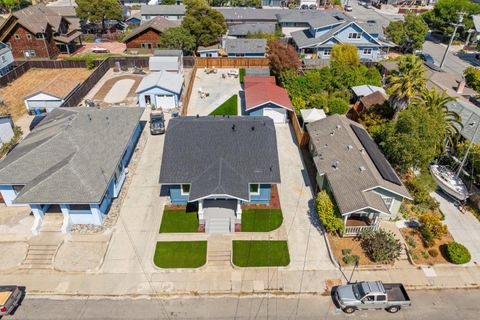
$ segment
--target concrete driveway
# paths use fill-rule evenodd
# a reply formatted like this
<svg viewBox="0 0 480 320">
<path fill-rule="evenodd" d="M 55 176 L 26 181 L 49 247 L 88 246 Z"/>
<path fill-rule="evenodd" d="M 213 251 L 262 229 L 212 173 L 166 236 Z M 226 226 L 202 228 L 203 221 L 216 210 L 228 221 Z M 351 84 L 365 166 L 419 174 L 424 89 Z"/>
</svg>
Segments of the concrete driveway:
<svg viewBox="0 0 480 320">
<path fill-rule="evenodd" d="M 474 265 L 474 262 L 480 263 L 480 223 L 472 213 L 463 213 L 454 206 L 453 202 L 442 193 L 438 191 L 431 193 L 431 194 L 436 200 L 440 202 L 440 208 L 445 216 L 444 223 L 448 226 L 449 232 L 453 235 L 454 240 L 464 245 L 470 251 L 472 258 L 471 262 L 466 265 Z"/>
<path fill-rule="evenodd" d="M 229 71 L 234 69 L 218 69 L 216 74 L 206 74 L 203 69 L 199 68 L 196 73 L 193 85 L 192 92 L 188 108 L 188 114 L 193 116 L 197 115 L 204 116 L 210 113 L 227 100 L 234 94 L 238 95 L 240 90 L 242 90 L 239 80 L 239 78 L 230 77 L 222 78 L 222 74 L 225 74 Z M 209 96 L 202 99 L 199 93 L 200 88 L 204 92 L 208 92 Z"/>
</svg>

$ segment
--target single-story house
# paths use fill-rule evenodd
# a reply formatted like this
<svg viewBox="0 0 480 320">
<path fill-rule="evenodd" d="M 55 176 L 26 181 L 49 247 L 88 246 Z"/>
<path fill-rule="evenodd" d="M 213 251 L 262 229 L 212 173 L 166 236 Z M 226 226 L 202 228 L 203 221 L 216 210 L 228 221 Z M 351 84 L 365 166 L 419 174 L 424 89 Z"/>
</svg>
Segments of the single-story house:
<svg viewBox="0 0 480 320">
<path fill-rule="evenodd" d="M 231 25 L 228 29 L 228 34 L 227 32 L 228 37 L 237 38 L 246 38 L 250 34 L 255 34 L 262 33 L 271 34 L 275 33 L 276 27 L 276 23 L 247 23 L 243 24 L 239 24 Z"/>
<path fill-rule="evenodd" d="M 220 44 L 213 44 L 215 45 L 207 46 L 199 46 L 197 49 L 197 54 L 201 57 L 218 57 L 222 56 L 223 50 L 223 48 L 221 48 Z"/>
<path fill-rule="evenodd" d="M 7 206 L 18 205 L 29 205 L 35 217 L 32 232 L 38 233 L 45 217 L 49 215 L 63 215 L 62 231 L 66 233 L 73 224 L 90 224 L 101 225 L 108 212 L 113 199 L 118 196 L 127 173 L 126 169 L 142 130 L 140 120 L 143 110 L 136 108 L 125 108 L 119 107 L 106 109 L 88 108 L 58 108 L 49 113 L 41 123 L 0 162 L 0 192 Z"/>
<path fill-rule="evenodd" d="M 327 117 L 324 110 L 322 109 L 313 108 L 311 109 L 301 109 L 300 111 L 302 118 L 304 127 L 307 123 L 309 123 L 314 122 L 320 120 L 321 120 Z"/>
<path fill-rule="evenodd" d="M 154 56 L 149 58 L 149 71 L 159 71 L 164 70 L 170 72 L 179 73 L 183 72 L 183 54 L 181 50 L 154 50 Z"/>
<path fill-rule="evenodd" d="M 385 104 L 388 100 L 388 97 L 381 91 L 374 91 L 374 92 L 362 97 L 353 105 L 348 114 L 349 118 L 355 121 L 358 121 L 362 113 L 374 106 L 381 105 Z"/>
<path fill-rule="evenodd" d="M 287 92 L 284 88 L 276 85 L 275 77 L 271 76 L 245 76 L 244 81 L 245 107 L 245 114 L 252 116 L 266 116 L 271 118 L 276 123 L 285 123 L 288 118 L 288 111 L 293 111 L 294 109 Z"/>
<path fill-rule="evenodd" d="M 224 49 L 228 57 L 242 57 L 257 58 L 261 58 L 265 57 L 267 44 L 267 39 L 225 39 Z"/>
<path fill-rule="evenodd" d="M 345 236 L 356 236 L 365 230 L 379 228 L 380 219 L 393 219 L 397 217 L 403 199 L 412 199 L 408 191 L 367 131 L 359 124 L 341 115 L 333 115 L 324 119 L 310 123 L 306 125 L 310 138 L 309 149 L 316 167 L 316 179 L 317 191 L 326 189 L 331 193 L 343 219 L 345 227 Z"/>
<path fill-rule="evenodd" d="M 4 75 L 13 69 L 14 64 L 14 60 L 12 52 L 10 48 L 5 44 L 1 42 L 0 43 L 0 76 Z"/>
<path fill-rule="evenodd" d="M 131 31 L 123 40 L 126 44 L 127 49 L 133 49 L 137 48 L 148 49 L 153 49 L 158 48 L 158 46 L 162 33 L 167 29 L 179 26 L 179 22 L 175 21 L 170 21 L 163 17 L 157 17 L 143 23 L 139 26 Z"/>
<path fill-rule="evenodd" d="M 164 71 L 160 71 L 156 72 L 153 72 L 142 79 L 136 91 L 138 102 L 141 108 L 150 105 L 154 108 L 171 109 L 179 107 L 180 99 L 184 85 L 184 79 L 182 74 L 177 74 Z"/>
<path fill-rule="evenodd" d="M 14 136 L 14 130 L 13 132 L 14 125 L 10 115 L 0 115 L 0 148 L 2 147 L 4 143 L 8 143 Z"/>
<path fill-rule="evenodd" d="M 357 98 L 358 99 L 360 99 L 362 97 L 367 96 L 373 93 L 378 91 L 382 93 L 383 95 L 387 95 L 386 94 L 385 90 L 381 87 L 370 85 L 362 85 L 358 86 L 355 86 L 351 88 L 351 89 Z"/>
<path fill-rule="evenodd" d="M 28 113 L 32 114 L 42 112 L 49 112 L 56 108 L 60 107 L 65 100 L 69 96 L 74 92 L 76 88 L 80 86 L 80 82 L 61 75 L 50 80 L 42 82 L 35 87 L 35 91 L 24 97 L 24 102 Z"/>
<path fill-rule="evenodd" d="M 185 15 L 186 9 L 184 5 L 142 5 L 140 9 L 141 18 L 145 21 L 152 19 L 156 17 L 162 17 L 166 19 L 171 20 L 181 21 Z"/>
<path fill-rule="evenodd" d="M 270 204 L 272 185 L 280 183 L 280 175 L 275 128 L 273 121 L 267 117 L 209 117 L 178 117 L 170 120 L 166 133 L 159 181 L 164 192 L 169 192 L 171 204 L 183 205 L 194 204 L 198 205 L 198 215 L 200 223 L 205 225 L 206 232 L 232 232 L 235 228 L 235 224 L 242 224 L 242 204 Z"/>
</svg>

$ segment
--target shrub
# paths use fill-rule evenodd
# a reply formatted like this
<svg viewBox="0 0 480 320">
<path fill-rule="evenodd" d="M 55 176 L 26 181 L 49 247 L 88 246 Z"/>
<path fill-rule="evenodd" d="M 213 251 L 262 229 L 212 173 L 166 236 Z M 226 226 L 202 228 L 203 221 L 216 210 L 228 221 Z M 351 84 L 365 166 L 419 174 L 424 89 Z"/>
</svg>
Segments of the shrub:
<svg viewBox="0 0 480 320">
<path fill-rule="evenodd" d="M 393 260 L 399 257 L 401 250 L 401 244 L 399 240 L 394 237 L 393 233 L 380 229 L 375 231 L 367 231 L 361 235 L 361 246 L 365 253 L 372 261 L 377 262 L 388 262 Z"/>
<path fill-rule="evenodd" d="M 471 256 L 467 248 L 461 244 L 456 242 L 452 242 L 447 245 L 447 256 L 450 262 L 454 263 L 455 264 L 463 264 L 468 262 L 471 260 Z"/>
<path fill-rule="evenodd" d="M 422 251 L 421 254 L 424 259 L 428 259 L 429 257 L 428 253 L 426 251 Z"/>
<path fill-rule="evenodd" d="M 426 229 L 421 229 L 421 233 L 423 241 L 426 247 L 430 247 L 434 246 L 435 242 L 435 240 L 430 230 Z"/>
<path fill-rule="evenodd" d="M 349 108 L 349 103 L 345 100 L 341 98 L 334 98 L 330 100 L 329 105 L 329 114 L 345 114 L 348 112 Z"/>
<path fill-rule="evenodd" d="M 429 255 L 434 258 L 438 256 L 439 254 L 438 250 L 434 249 L 429 249 L 428 252 Z"/>
<path fill-rule="evenodd" d="M 438 202 L 429 195 L 431 191 L 435 190 L 436 185 L 433 179 L 430 174 L 422 174 L 420 175 L 408 180 L 406 184 L 407 187 L 412 194 L 414 198 L 414 204 L 419 205 L 424 205 L 431 210 L 438 208 Z"/>
<path fill-rule="evenodd" d="M 342 258 L 343 262 L 347 264 L 351 264 L 355 262 L 355 260 L 354 256 L 350 256 L 349 255 L 345 256 Z"/>
<path fill-rule="evenodd" d="M 350 254 L 352 250 L 348 248 L 344 248 L 346 249 L 342 249 L 342 255 L 346 256 Z"/>
<path fill-rule="evenodd" d="M 477 92 L 480 91 L 480 69 L 473 67 L 469 67 L 465 69 L 464 74 L 465 79 L 467 85 Z"/>
<path fill-rule="evenodd" d="M 246 69 L 242 68 L 239 71 L 239 80 L 240 84 L 244 84 L 245 70 Z"/>
<path fill-rule="evenodd" d="M 344 225 L 339 213 L 326 190 L 324 190 L 317 194 L 316 202 L 316 206 L 317 212 L 321 221 L 323 225 L 328 231 L 340 234 L 344 233 Z"/>
<path fill-rule="evenodd" d="M 413 248 L 416 248 L 417 244 L 416 240 L 411 236 L 407 236 L 406 241 L 409 246 Z"/>
<path fill-rule="evenodd" d="M 423 236 L 424 232 L 429 232 L 434 239 L 439 239 L 446 234 L 448 230 L 447 226 L 442 223 L 439 216 L 435 214 L 431 213 L 427 213 L 420 216 L 419 221 L 421 225 L 420 229 Z"/>
<path fill-rule="evenodd" d="M 87 69 L 91 70 L 95 68 L 95 58 L 93 56 L 89 55 L 90 56 L 87 56 L 85 60 L 86 66 Z"/>
</svg>

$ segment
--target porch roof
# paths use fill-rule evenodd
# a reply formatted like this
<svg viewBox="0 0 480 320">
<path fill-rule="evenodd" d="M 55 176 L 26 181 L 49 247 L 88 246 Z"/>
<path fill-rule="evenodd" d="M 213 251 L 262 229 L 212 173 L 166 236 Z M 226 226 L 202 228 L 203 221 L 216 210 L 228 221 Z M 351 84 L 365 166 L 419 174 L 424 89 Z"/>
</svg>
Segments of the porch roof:
<svg viewBox="0 0 480 320">
<path fill-rule="evenodd" d="M 63 35 L 54 37 L 54 40 L 59 42 L 67 44 L 75 40 L 81 36 L 82 34 L 83 33 L 79 31 L 75 31 L 68 35 Z"/>
</svg>

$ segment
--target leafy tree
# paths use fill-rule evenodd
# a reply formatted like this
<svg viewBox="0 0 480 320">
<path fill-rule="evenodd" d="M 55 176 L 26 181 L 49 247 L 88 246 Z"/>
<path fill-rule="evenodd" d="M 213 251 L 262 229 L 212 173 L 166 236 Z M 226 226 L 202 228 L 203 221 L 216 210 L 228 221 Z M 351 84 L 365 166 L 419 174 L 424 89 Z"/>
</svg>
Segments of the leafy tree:
<svg viewBox="0 0 480 320">
<path fill-rule="evenodd" d="M 300 68 L 300 61 L 297 54 L 295 50 L 292 46 L 282 43 L 278 41 L 274 41 L 269 43 L 267 51 L 268 51 L 268 58 L 271 71 L 273 75 L 278 76 L 283 72 L 287 71 L 287 70 L 295 72 Z"/>
<path fill-rule="evenodd" d="M 472 144 L 466 161 L 467 165 L 465 170 L 472 173 L 475 182 L 480 181 L 480 144 Z M 469 146 L 470 146 L 471 140 L 465 140 L 458 143 L 456 147 L 458 158 L 463 159 Z"/>
<path fill-rule="evenodd" d="M 205 0 L 185 0 L 184 3 L 186 6 L 186 13 L 181 25 L 190 32 L 195 37 L 197 46 L 206 46 L 211 45 L 219 40 L 219 39 L 227 30 L 223 15 L 218 11 L 210 7 Z"/>
<path fill-rule="evenodd" d="M 339 234 L 343 234 L 345 228 L 337 208 L 332 201 L 328 192 L 324 190 L 319 192 L 316 198 L 316 205 L 317 213 L 323 225 L 328 231 L 333 232 Z"/>
<path fill-rule="evenodd" d="M 14 11 L 18 9 L 26 7 L 29 5 L 31 5 L 31 1 L 27 0 L 0 0 L 0 8 L 4 9 L 10 12 Z"/>
<path fill-rule="evenodd" d="M 411 99 L 426 87 L 426 79 L 423 73 L 427 70 L 423 66 L 423 61 L 414 55 L 404 55 L 399 58 L 398 63 L 398 70 L 387 77 L 387 89 L 390 93 L 390 101 L 396 112 L 394 116 L 395 120 L 398 116 L 398 113 L 404 109 L 409 104 Z"/>
<path fill-rule="evenodd" d="M 299 96 L 297 96 L 292 98 L 292 104 L 294 108 L 296 113 L 299 114 L 300 114 L 300 110 L 305 109 L 306 109 L 307 104 L 303 98 Z"/>
<path fill-rule="evenodd" d="M 329 97 L 329 93 L 327 91 L 323 91 L 321 92 L 312 94 L 308 99 L 309 103 L 309 107 L 312 108 L 323 109 L 328 110 Z"/>
<path fill-rule="evenodd" d="M 345 99 L 339 98 L 334 98 L 329 101 L 328 106 L 328 113 L 331 114 L 345 114 L 348 112 L 349 108 L 349 104 Z"/>
<path fill-rule="evenodd" d="M 413 197 L 415 205 L 427 205 L 429 210 L 435 210 L 438 206 L 438 202 L 431 197 L 430 193 L 435 190 L 437 186 L 431 175 L 427 172 L 416 176 L 406 181 L 406 185 Z"/>
<path fill-rule="evenodd" d="M 105 31 L 105 20 L 122 20 L 122 8 L 117 0 L 77 0 L 77 6 L 76 11 L 77 15 L 81 20 L 93 22 L 102 22 L 102 30 Z"/>
<path fill-rule="evenodd" d="M 160 38 L 159 44 L 160 48 L 169 49 L 178 49 L 183 51 L 188 54 L 192 53 L 195 49 L 195 37 L 186 29 L 182 27 L 177 27 L 175 28 L 169 28 L 163 32 Z"/>
<path fill-rule="evenodd" d="M 164 5 L 174 5 L 178 2 L 175 0 L 161 0 L 161 4 Z"/>
<path fill-rule="evenodd" d="M 471 16 L 480 13 L 480 5 L 469 0 L 439 0 L 435 5 L 433 10 L 432 10 L 422 15 L 425 21 L 432 30 L 438 31 L 443 34 L 444 40 L 448 40 L 453 32 L 454 28 L 453 24 L 458 22 L 458 12 L 465 12 L 464 20 L 463 21 L 464 27 L 458 29 L 456 36 L 458 38 L 465 39 L 467 35 L 467 30 L 474 28 L 473 22 Z"/>
<path fill-rule="evenodd" d="M 428 30 L 428 26 L 420 15 L 410 14 L 405 19 L 405 21 L 393 21 L 386 27 L 385 32 L 387 38 L 399 46 L 403 52 L 407 52 L 412 53 L 414 50 L 418 50 L 422 49 Z"/>
<path fill-rule="evenodd" d="M 379 229 L 375 231 L 367 231 L 361 235 L 361 244 L 362 248 L 367 256 L 374 262 L 378 262 L 383 263 L 392 262 L 400 256 L 401 248 L 401 244 L 399 240 L 395 238 L 393 233 L 386 231 L 382 229 Z"/>
<path fill-rule="evenodd" d="M 473 67 L 467 67 L 464 71 L 464 75 L 466 82 L 466 84 L 474 90 L 478 92 L 480 92 L 480 69 Z"/>
<path fill-rule="evenodd" d="M 236 7 L 261 7 L 261 0 L 231 0 L 230 3 L 231 6 Z"/>
<path fill-rule="evenodd" d="M 420 231 L 428 247 L 432 247 L 435 243 L 435 239 L 441 239 L 445 235 L 446 235 L 448 230 L 447 226 L 442 223 L 438 215 L 431 213 L 426 213 L 421 215 L 419 219 L 420 225 Z"/>
<path fill-rule="evenodd" d="M 332 49 L 331 58 L 331 64 L 337 64 L 345 66 L 358 66 L 360 62 L 358 53 L 358 49 L 355 45 L 349 44 L 335 44 Z"/>
</svg>

